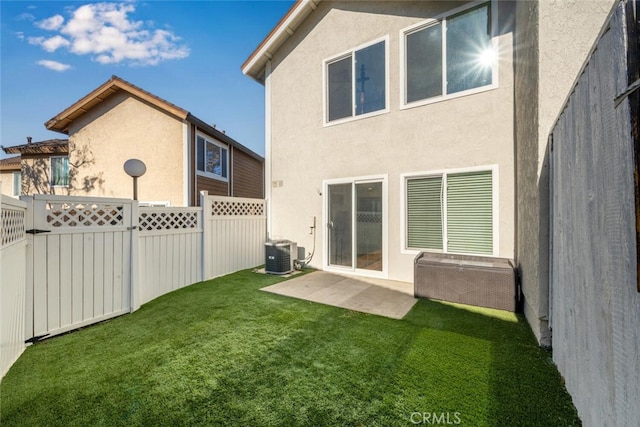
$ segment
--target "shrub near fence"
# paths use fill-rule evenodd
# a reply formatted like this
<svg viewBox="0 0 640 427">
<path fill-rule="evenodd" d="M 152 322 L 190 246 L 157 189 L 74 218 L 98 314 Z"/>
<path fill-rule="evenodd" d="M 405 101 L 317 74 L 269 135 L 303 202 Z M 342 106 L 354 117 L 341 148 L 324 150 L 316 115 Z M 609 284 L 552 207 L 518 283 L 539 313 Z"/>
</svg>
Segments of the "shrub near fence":
<svg viewBox="0 0 640 427">
<path fill-rule="evenodd" d="M 212 196 L 202 191 L 199 207 L 173 208 L 159 207 L 138 207 L 137 202 L 121 199 L 95 198 L 39 195 L 24 197 L 25 203 L 2 196 L 2 246 L 0 250 L 2 311 L 1 367 L 3 376 L 23 350 L 25 341 L 53 335 L 137 309 L 143 304 L 164 294 L 191 284 L 262 264 L 266 234 L 265 200 Z M 107 310 L 115 294 L 107 284 L 118 278 L 123 310 Z M 117 240 L 108 236 L 112 231 L 123 235 Z M 72 315 L 81 308 L 82 317 Z M 25 228 L 33 229 L 26 239 Z M 77 240 L 85 245 L 72 245 Z M 120 256 L 123 262 L 114 262 Z"/>
</svg>

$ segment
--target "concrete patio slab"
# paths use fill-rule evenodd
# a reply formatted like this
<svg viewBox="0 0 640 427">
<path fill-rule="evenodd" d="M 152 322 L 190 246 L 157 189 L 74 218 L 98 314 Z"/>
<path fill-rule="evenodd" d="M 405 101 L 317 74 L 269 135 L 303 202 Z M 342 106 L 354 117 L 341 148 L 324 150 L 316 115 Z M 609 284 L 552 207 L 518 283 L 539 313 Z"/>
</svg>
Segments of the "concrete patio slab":
<svg viewBox="0 0 640 427">
<path fill-rule="evenodd" d="M 402 319 L 418 300 L 413 297 L 413 284 L 409 283 L 360 277 L 346 276 L 321 271 L 317 271 L 263 288 L 261 290 L 273 293 L 366 313 L 398 319 Z"/>
</svg>

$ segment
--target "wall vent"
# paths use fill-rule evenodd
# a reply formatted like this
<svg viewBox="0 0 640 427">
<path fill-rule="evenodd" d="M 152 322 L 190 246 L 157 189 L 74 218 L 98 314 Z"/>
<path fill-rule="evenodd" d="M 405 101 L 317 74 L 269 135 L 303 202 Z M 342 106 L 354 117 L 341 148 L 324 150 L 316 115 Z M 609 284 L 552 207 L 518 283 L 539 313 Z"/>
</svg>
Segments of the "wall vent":
<svg viewBox="0 0 640 427">
<path fill-rule="evenodd" d="M 414 267 L 414 296 L 511 311 L 516 311 L 517 305 L 515 271 L 509 259 L 485 257 L 422 252 L 415 258 Z"/>
<path fill-rule="evenodd" d="M 265 272 L 271 274 L 286 274 L 292 272 L 294 269 L 294 261 L 297 254 L 297 244 L 288 240 L 278 240 L 274 241 L 267 241 L 265 244 Z"/>
</svg>

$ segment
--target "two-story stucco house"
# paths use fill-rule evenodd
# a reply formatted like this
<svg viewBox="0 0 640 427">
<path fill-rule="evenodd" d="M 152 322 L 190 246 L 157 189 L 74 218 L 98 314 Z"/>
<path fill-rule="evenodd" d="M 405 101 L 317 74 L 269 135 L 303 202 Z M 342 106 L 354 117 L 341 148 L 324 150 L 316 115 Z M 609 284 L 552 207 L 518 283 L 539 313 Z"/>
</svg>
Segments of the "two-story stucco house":
<svg viewBox="0 0 640 427">
<path fill-rule="evenodd" d="M 265 86 L 266 138 L 265 171 L 269 237 L 291 239 L 311 253 L 316 248 L 311 266 L 346 274 L 371 276 L 413 282 L 413 259 L 420 251 L 445 253 L 453 257 L 465 254 L 509 258 L 517 268 L 524 313 L 540 345 L 551 346 L 549 268 L 549 157 L 551 132 L 600 34 L 607 31 L 607 20 L 616 4 L 626 5 L 633 0 L 549 1 L 545 0 L 431 1 L 361 1 L 298 0 L 242 66 L 243 73 Z M 596 411 L 614 411 L 612 400 L 593 401 L 593 390 L 578 387 L 571 392 L 582 402 L 590 402 L 580 409 L 587 425 Z M 588 351 L 584 358 L 599 358 L 614 351 L 601 342 L 586 350 L 586 342 L 571 351 Z M 585 337 L 593 325 L 612 313 L 601 313 L 589 323 L 574 325 Z M 597 375 L 587 372 L 581 384 L 596 383 Z M 617 341 L 617 350 L 628 344 Z"/>
<path fill-rule="evenodd" d="M 266 188 L 269 201 L 269 237 L 292 239 L 308 251 L 317 246 L 311 265 L 325 270 L 412 282 L 414 257 L 421 251 L 482 255 L 515 259 L 515 198 L 514 81 L 514 8 L 511 2 L 339 2 L 299 1 L 243 65 L 243 72 L 266 86 Z M 316 218 L 317 242 L 309 231 Z"/>
<path fill-rule="evenodd" d="M 309 252 L 316 249 L 311 265 L 325 270 L 412 282 L 414 257 L 421 251 L 509 258 L 518 269 L 525 314 L 540 344 L 550 345 L 548 271 L 548 134 L 576 77 L 615 0 L 586 0 L 582 2 L 511 1 L 351 1 L 299 0 L 242 65 L 243 73 L 265 86 L 265 189 L 269 204 L 269 237 L 294 240 Z M 317 234 L 308 232 L 315 222 Z"/>
<path fill-rule="evenodd" d="M 106 82 L 45 123 L 46 128 L 67 135 L 55 152 L 38 152 L 44 148 L 50 148 L 48 141 L 4 148 L 6 153 L 22 154 L 22 181 L 23 194 L 46 193 L 116 197 L 131 197 L 131 179 L 123 170 L 123 163 L 130 158 L 141 159 L 146 165 L 146 174 L 138 180 L 139 200 L 149 203 L 176 206 L 193 206 L 199 204 L 199 191 L 206 190 L 213 195 L 262 198 L 264 193 L 264 158 L 187 111 L 114 75 Z"/>
</svg>

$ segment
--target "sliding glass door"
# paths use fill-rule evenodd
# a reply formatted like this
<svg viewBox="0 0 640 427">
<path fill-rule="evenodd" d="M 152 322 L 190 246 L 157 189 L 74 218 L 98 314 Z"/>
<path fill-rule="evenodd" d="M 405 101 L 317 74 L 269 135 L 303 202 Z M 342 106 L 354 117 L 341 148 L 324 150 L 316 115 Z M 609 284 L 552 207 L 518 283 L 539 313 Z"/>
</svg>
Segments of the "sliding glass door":
<svg viewBox="0 0 640 427">
<path fill-rule="evenodd" d="M 328 213 L 328 220 L 327 224 L 328 232 L 328 265 L 353 270 L 361 270 L 375 272 L 383 272 L 383 180 L 363 180 L 332 184 L 328 185 L 327 199 Z"/>
</svg>

